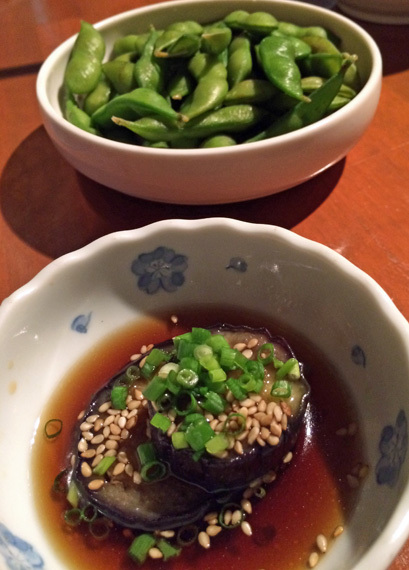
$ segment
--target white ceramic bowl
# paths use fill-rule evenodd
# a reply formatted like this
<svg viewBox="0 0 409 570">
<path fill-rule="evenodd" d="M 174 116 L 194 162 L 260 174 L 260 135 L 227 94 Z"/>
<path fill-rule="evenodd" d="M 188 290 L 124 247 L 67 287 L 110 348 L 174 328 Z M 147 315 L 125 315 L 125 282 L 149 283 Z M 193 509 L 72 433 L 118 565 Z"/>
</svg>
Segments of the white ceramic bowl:
<svg viewBox="0 0 409 570">
<path fill-rule="evenodd" d="M 67 569 L 47 540 L 34 505 L 32 481 L 30 477 L 30 450 L 39 415 L 56 387 L 71 367 L 101 341 L 125 325 L 158 311 L 171 314 L 183 305 L 195 311 L 200 304 L 208 302 L 246 308 L 282 323 L 307 338 L 331 361 L 351 392 L 357 406 L 359 426 L 371 471 L 362 484 L 358 501 L 344 532 L 318 564 L 320 570 L 386 570 L 404 542 L 409 530 L 409 458 L 406 454 L 409 407 L 409 325 L 386 294 L 372 279 L 341 256 L 323 245 L 305 239 L 285 229 L 219 218 L 193 221 L 173 220 L 159 222 L 140 229 L 111 234 L 53 262 L 31 281 L 3 302 L 0 308 L 0 399 L 3 405 L 0 420 L 0 455 L 3 459 L 0 469 L 0 569 L 60 570 Z M 132 268 L 135 259 L 143 260 L 146 273 L 152 277 L 142 285 Z"/>
<path fill-rule="evenodd" d="M 337 3 L 342 11 L 355 18 L 377 23 L 392 24 L 409 24 L 409 3 L 405 0 L 342 0 Z"/>
<path fill-rule="evenodd" d="M 75 38 L 68 39 L 47 58 L 38 75 L 37 95 L 45 127 L 50 137 L 67 161 L 82 173 L 102 184 L 131 195 L 150 200 L 184 204 L 211 204 L 235 202 L 272 194 L 292 187 L 308 179 L 343 158 L 356 143 L 367 128 L 374 115 L 379 98 L 382 73 L 381 55 L 373 39 L 359 26 L 343 16 L 320 7 L 306 3 L 284 0 L 205 0 L 180 0 L 144 7 L 112 17 L 96 25 L 104 36 L 109 54 L 115 39 L 130 32 L 146 31 L 151 23 L 160 28 L 180 19 L 193 19 L 201 22 L 218 20 L 234 9 L 260 10 L 269 11 L 279 19 L 303 25 L 322 25 L 342 38 L 341 50 L 356 53 L 359 57 L 358 66 L 364 87 L 353 101 L 335 114 L 299 131 L 261 142 L 226 148 L 189 150 L 144 148 L 111 141 L 86 133 L 68 123 L 62 116 L 58 99 L 67 60 Z"/>
</svg>

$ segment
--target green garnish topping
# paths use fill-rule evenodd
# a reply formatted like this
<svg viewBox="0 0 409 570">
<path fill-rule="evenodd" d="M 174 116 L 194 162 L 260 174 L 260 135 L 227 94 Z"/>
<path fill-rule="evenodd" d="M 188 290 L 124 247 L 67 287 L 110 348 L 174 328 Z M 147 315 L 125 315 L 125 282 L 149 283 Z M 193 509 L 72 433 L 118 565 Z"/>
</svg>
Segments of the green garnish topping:
<svg viewBox="0 0 409 570">
<path fill-rule="evenodd" d="M 112 388 L 111 393 L 111 401 L 113 409 L 122 410 L 126 409 L 126 401 L 128 394 L 128 387 L 123 385 L 117 385 Z"/>
</svg>

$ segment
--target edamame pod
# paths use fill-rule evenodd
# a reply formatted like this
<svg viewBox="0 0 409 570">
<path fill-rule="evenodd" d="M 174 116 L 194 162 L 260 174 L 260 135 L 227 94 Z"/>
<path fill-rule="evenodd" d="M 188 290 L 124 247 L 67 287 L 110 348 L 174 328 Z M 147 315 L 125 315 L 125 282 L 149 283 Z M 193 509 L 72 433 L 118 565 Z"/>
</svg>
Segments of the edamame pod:
<svg viewBox="0 0 409 570">
<path fill-rule="evenodd" d="M 253 69 L 253 65 L 250 40 L 244 36 L 239 36 L 233 39 L 229 47 L 227 66 L 227 74 L 230 87 L 232 87 L 238 83 L 249 77 Z"/>
<path fill-rule="evenodd" d="M 305 100 L 301 85 L 301 74 L 294 58 L 294 50 L 291 41 L 284 37 L 270 35 L 262 40 L 259 45 L 259 57 L 266 77 L 280 90 L 291 97 L 298 100 Z"/>
<path fill-rule="evenodd" d="M 102 68 L 104 73 L 114 88 L 117 93 L 121 94 L 128 93 L 136 87 L 136 83 L 134 75 L 134 64 L 128 61 L 114 60 L 103 63 Z"/>
<path fill-rule="evenodd" d="M 228 84 L 226 79 L 217 77 L 210 74 L 201 79 L 192 93 L 179 108 L 185 122 L 206 112 L 216 108 L 221 105 L 228 91 Z"/>
<path fill-rule="evenodd" d="M 261 79 L 249 79 L 239 82 L 233 87 L 229 91 L 226 95 L 224 102 L 225 105 L 240 104 L 244 103 L 251 104 L 264 103 L 271 100 L 273 96 L 277 93 L 277 89 L 269 81 Z"/>
<path fill-rule="evenodd" d="M 329 106 L 338 93 L 343 82 L 346 71 L 356 60 L 356 56 L 346 56 L 340 70 L 330 78 L 318 89 L 311 94 L 310 98 L 310 102 L 301 101 L 292 109 L 275 121 L 271 126 L 245 142 L 255 142 L 294 131 L 311 124 L 321 119 L 325 114 Z"/>
<path fill-rule="evenodd" d="M 93 134 L 97 134 L 97 130 L 91 126 L 91 118 L 86 112 L 79 108 L 73 100 L 69 99 L 66 102 L 65 115 L 66 119 L 72 124 L 81 129 L 89 133 Z"/>
<path fill-rule="evenodd" d="M 217 55 L 222 53 L 229 46 L 232 39 L 232 32 L 229 27 L 225 26 L 226 27 L 217 27 L 206 29 L 203 33 L 201 37 L 201 48 L 203 52 L 212 54 Z"/>
<path fill-rule="evenodd" d="M 109 101 L 111 94 L 112 90 L 110 85 L 103 76 L 100 80 L 95 89 L 88 94 L 84 100 L 83 109 L 90 117 L 97 109 L 101 107 Z"/>
<path fill-rule="evenodd" d="M 86 94 L 92 91 L 97 85 L 101 75 L 101 69 L 102 61 L 105 51 L 105 43 L 100 33 L 88 22 L 82 21 L 80 30 L 73 47 L 64 75 L 64 84 L 70 93 L 79 94 Z"/>
<path fill-rule="evenodd" d="M 155 91 L 149 88 L 135 88 L 132 92 L 117 96 L 95 112 L 92 116 L 92 121 L 93 125 L 103 129 L 109 128 L 112 124 L 111 120 L 113 116 L 118 116 L 122 118 L 131 120 L 149 114 L 155 114 L 170 120 L 179 120 L 180 114 L 172 108 L 166 99 Z"/>
<path fill-rule="evenodd" d="M 140 58 L 136 62 L 134 68 L 134 72 L 136 83 L 139 87 L 152 89 L 160 93 L 163 90 L 164 82 L 163 74 L 160 66 L 155 59 L 153 53 L 156 40 L 160 34 L 154 29 L 150 34 L 145 44 Z"/>
</svg>

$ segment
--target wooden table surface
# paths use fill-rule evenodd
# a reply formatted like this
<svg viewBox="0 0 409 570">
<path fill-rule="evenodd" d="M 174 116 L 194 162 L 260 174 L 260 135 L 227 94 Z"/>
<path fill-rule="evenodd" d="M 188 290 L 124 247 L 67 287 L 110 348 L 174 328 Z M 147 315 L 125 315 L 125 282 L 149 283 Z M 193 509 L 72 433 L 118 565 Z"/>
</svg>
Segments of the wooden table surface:
<svg viewBox="0 0 409 570">
<path fill-rule="evenodd" d="M 405 317 L 409 318 L 409 55 L 408 48 L 409 26 L 392 26 L 359 22 L 377 41 L 384 59 L 384 75 L 380 103 L 371 126 L 346 158 L 312 180 L 285 192 L 250 202 L 218 206 L 180 206 L 146 202 L 123 195 L 85 178 L 68 165 L 55 150 L 42 125 L 35 95 L 36 74 L 42 61 L 65 39 L 78 31 L 80 18 L 94 23 L 108 16 L 152 2 L 140 0 L 1 0 L 0 12 L 0 301 L 24 284 L 53 259 L 87 244 L 100 236 L 114 231 L 139 227 L 161 219 L 225 216 L 251 222 L 279 225 L 333 248 L 370 275 L 386 290 Z M 409 568 L 409 540 L 389 569 L 400 570 Z"/>
</svg>

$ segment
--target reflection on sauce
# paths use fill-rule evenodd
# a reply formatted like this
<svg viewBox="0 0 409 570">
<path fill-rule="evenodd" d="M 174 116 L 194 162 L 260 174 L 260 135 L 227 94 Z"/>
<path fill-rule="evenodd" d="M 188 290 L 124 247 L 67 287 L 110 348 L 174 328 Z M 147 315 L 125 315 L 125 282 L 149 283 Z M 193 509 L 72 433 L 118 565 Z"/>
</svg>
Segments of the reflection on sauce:
<svg viewBox="0 0 409 570">
<path fill-rule="evenodd" d="M 16 392 L 17 388 L 17 382 L 15 381 L 11 381 L 8 386 L 8 392 L 11 396 L 12 395 Z"/>
<path fill-rule="evenodd" d="M 312 387 L 311 403 L 305 426 L 296 445 L 292 462 L 278 479 L 269 488 L 267 495 L 263 500 L 253 503 L 253 512 L 248 519 L 253 530 L 252 537 L 245 536 L 240 530 L 224 531 L 212 539 L 211 549 L 205 550 L 198 545 L 186 548 L 178 558 L 168 562 L 148 561 L 143 569 L 174 570 L 193 568 L 203 570 L 218 568 L 225 570 L 304 570 L 317 535 L 322 533 L 329 539 L 337 526 L 346 524 L 359 492 L 348 485 L 346 476 L 362 458 L 362 449 L 358 435 L 348 438 L 336 436 L 336 431 L 356 420 L 352 403 L 331 366 L 314 348 L 313 342 L 308 342 L 262 317 L 236 310 L 217 308 L 199 310 L 195 308 L 193 317 L 188 310 L 172 311 L 179 316 L 178 325 L 172 322 L 169 315 L 136 323 L 111 336 L 92 350 L 81 362 L 77 363 L 59 385 L 43 413 L 33 449 L 33 485 L 40 518 L 51 545 L 67 569 L 84 570 L 131 570 L 137 567 L 126 555 L 129 542 L 118 530 L 104 542 L 92 543 L 85 533 L 67 528 L 60 517 L 66 503 L 55 497 L 50 490 L 56 474 L 65 467 L 66 455 L 70 445 L 70 436 L 79 412 L 86 407 L 93 393 L 100 387 L 137 352 L 142 345 L 162 341 L 194 326 L 206 326 L 219 322 L 268 327 L 273 334 L 281 334 L 286 337 L 299 359 L 305 363 L 305 374 Z M 50 441 L 43 436 L 42 428 L 49 417 L 57 417 L 63 420 L 64 428 L 60 437 Z"/>
</svg>

